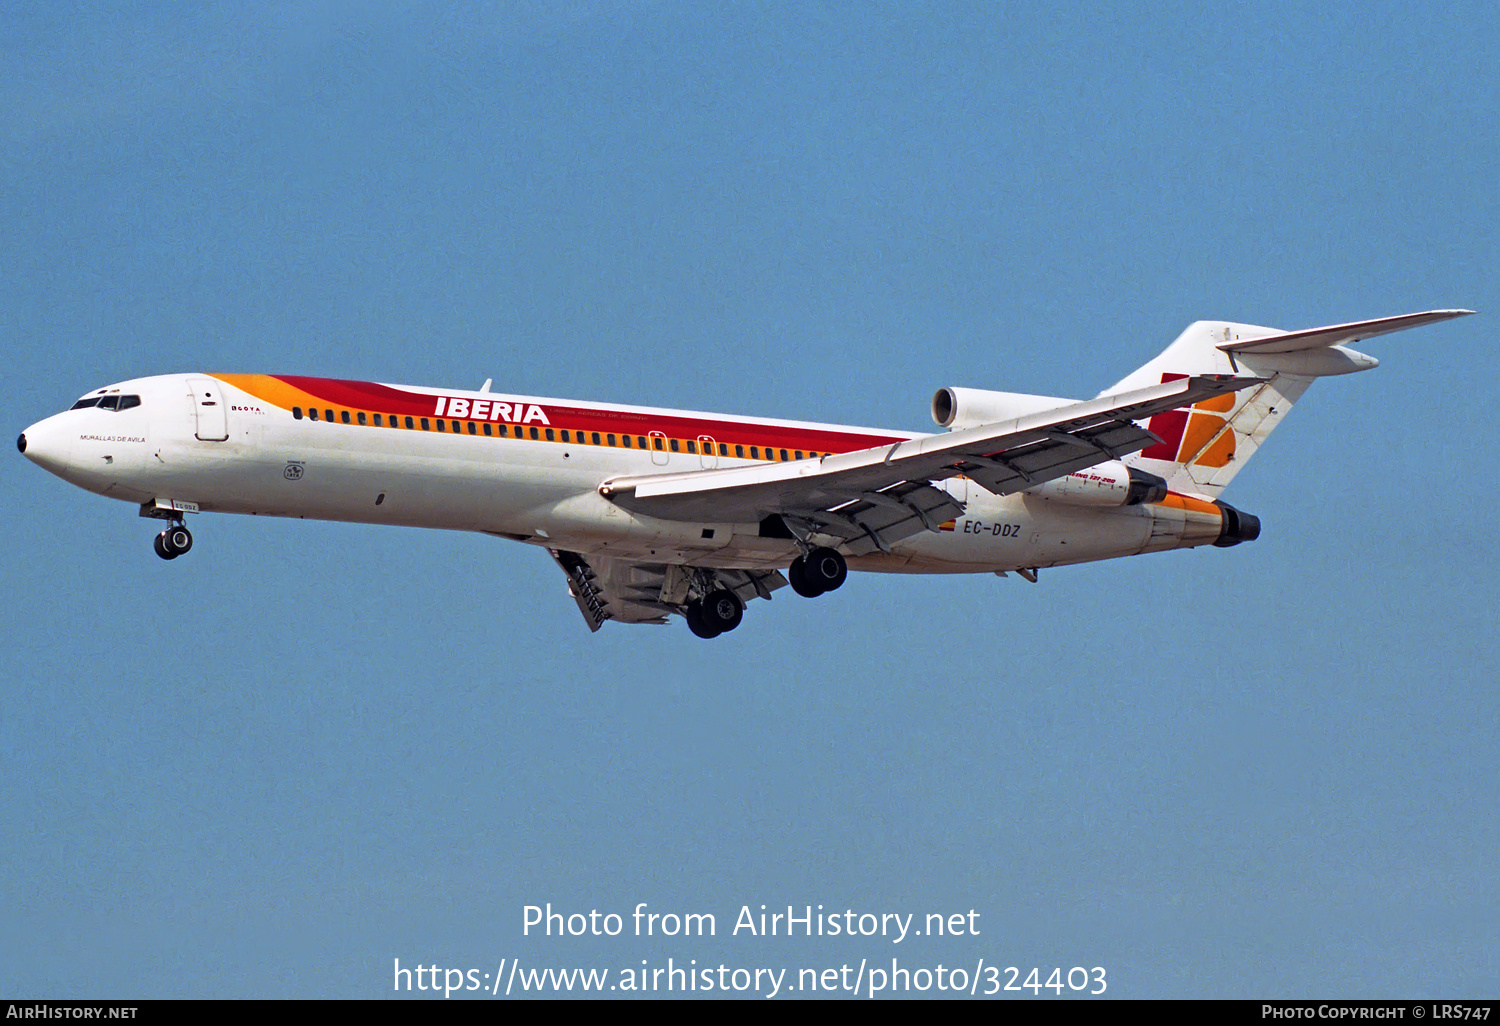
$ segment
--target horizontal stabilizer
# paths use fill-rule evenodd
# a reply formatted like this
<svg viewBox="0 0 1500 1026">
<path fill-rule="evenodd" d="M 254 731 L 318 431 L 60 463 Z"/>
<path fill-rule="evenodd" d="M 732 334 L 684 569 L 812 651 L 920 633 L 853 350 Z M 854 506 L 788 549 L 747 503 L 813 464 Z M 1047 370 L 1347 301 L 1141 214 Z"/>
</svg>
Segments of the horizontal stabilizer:
<svg viewBox="0 0 1500 1026">
<path fill-rule="evenodd" d="M 1279 354 L 1344 345 L 1371 337 L 1430 324 L 1475 313 L 1464 309 L 1430 311 L 1268 335 L 1221 344 L 1216 347 L 1225 352 L 1235 354 Z"/>
</svg>

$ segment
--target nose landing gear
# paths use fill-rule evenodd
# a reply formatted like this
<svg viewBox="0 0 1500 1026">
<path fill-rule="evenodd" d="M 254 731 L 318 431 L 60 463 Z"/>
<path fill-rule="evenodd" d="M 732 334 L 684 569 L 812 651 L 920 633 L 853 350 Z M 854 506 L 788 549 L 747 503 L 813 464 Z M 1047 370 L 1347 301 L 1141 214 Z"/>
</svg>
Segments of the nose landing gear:
<svg viewBox="0 0 1500 1026">
<path fill-rule="evenodd" d="M 164 560 L 171 560 L 187 553 L 193 546 L 193 536 L 184 523 L 184 513 L 197 513 L 200 508 L 197 503 L 159 498 L 141 505 L 139 516 L 147 518 L 168 521 L 167 527 L 155 537 L 154 548 L 158 556 Z"/>
<path fill-rule="evenodd" d="M 182 524 L 175 524 L 160 532 L 155 538 L 154 547 L 158 556 L 165 560 L 170 560 L 186 553 L 192 548 L 193 540 L 190 531 Z"/>
</svg>

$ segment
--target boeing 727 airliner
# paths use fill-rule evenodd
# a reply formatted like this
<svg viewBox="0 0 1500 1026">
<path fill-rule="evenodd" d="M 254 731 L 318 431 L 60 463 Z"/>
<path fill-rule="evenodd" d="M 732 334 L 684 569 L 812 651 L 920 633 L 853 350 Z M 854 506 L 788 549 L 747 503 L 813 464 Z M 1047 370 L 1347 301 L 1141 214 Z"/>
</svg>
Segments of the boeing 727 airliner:
<svg viewBox="0 0 1500 1026">
<path fill-rule="evenodd" d="M 1229 322 L 1196 321 L 1162 354 L 1090 401 L 961 388 L 939 389 L 931 413 L 945 433 L 924 434 L 510 395 L 496 392 L 422 388 L 298 376 L 200 373 L 145 377 L 95 389 L 67 410 L 27 427 L 17 446 L 33 462 L 81 488 L 138 505 L 141 515 L 166 522 L 154 540 L 157 555 L 172 561 L 193 547 L 186 514 L 221 512 L 477 531 L 546 548 L 560 568 L 591 631 L 606 622 L 661 623 L 679 613 L 698 637 L 711 638 L 739 626 L 746 602 L 787 585 L 806 598 L 838 589 L 850 569 L 902 573 L 1016 573 L 1032 582 L 1042 568 L 1178 548 L 1234 545 L 1258 537 L 1260 521 L 1221 500 L 1220 494 L 1314 379 L 1373 368 L 1376 360 L 1349 347 L 1361 339 L 1458 317 L 1473 311 L 1440 310 L 1292 332 Z"/>
</svg>

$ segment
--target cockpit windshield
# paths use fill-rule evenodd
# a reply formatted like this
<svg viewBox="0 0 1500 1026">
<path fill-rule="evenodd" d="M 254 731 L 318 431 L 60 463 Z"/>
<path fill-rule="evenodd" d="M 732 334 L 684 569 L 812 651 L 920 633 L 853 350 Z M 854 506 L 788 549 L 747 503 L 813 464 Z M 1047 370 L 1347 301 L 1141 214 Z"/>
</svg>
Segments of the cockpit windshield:
<svg viewBox="0 0 1500 1026">
<path fill-rule="evenodd" d="M 122 411 L 142 405 L 140 395 L 125 395 L 113 394 L 103 396 L 90 396 L 78 400 L 70 409 L 75 410 L 93 407 L 115 411 Z"/>
</svg>

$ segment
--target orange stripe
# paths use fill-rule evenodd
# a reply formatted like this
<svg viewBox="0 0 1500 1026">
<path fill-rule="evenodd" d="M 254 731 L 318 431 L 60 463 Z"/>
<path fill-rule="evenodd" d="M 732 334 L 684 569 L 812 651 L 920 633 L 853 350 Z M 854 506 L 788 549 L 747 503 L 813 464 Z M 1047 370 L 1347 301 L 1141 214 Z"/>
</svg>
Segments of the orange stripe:
<svg viewBox="0 0 1500 1026">
<path fill-rule="evenodd" d="M 1222 512 L 1218 507 L 1209 502 L 1174 492 L 1169 492 L 1166 498 L 1155 504 L 1161 506 L 1222 517 Z"/>
<path fill-rule="evenodd" d="M 287 384 L 274 376 L 261 374 L 216 374 L 211 376 L 266 402 L 289 411 L 294 406 L 311 406 L 318 405 L 316 398 L 303 390 Z"/>
</svg>

